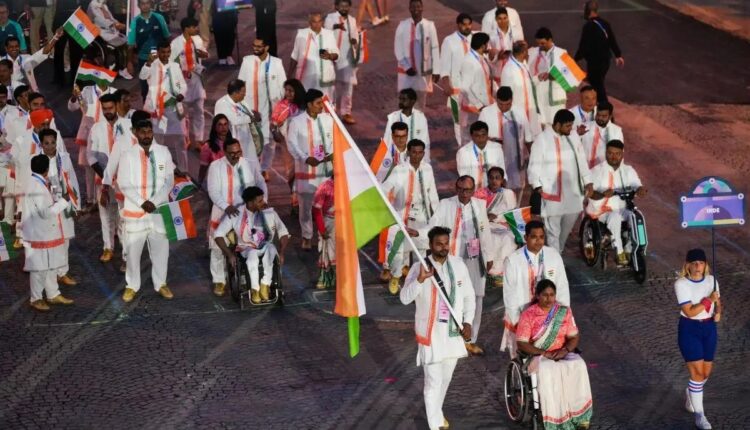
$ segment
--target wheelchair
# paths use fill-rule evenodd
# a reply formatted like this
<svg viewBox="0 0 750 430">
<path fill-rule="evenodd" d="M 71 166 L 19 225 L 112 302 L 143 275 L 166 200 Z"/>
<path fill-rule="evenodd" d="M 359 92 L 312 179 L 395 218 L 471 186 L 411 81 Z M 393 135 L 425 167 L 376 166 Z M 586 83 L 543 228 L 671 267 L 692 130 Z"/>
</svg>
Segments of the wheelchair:
<svg viewBox="0 0 750 430">
<path fill-rule="evenodd" d="M 646 251 L 648 244 L 648 239 L 646 229 L 646 221 L 643 214 L 634 203 L 635 191 L 630 189 L 625 191 L 617 191 L 613 194 L 618 196 L 624 201 L 629 212 L 629 216 L 623 222 L 621 232 L 623 245 L 627 250 L 628 246 L 631 251 L 629 266 L 633 271 L 636 282 L 641 284 L 647 279 Z M 579 232 L 581 254 L 586 264 L 590 267 L 600 265 L 602 269 L 606 269 L 609 255 L 612 251 L 612 234 L 604 223 L 594 219 L 584 213 Z"/>
<path fill-rule="evenodd" d="M 284 295 L 281 272 L 281 266 L 278 256 L 274 258 L 272 270 L 272 281 L 269 290 L 269 300 L 256 304 L 250 300 L 251 288 L 251 278 L 247 267 L 246 260 L 240 253 L 236 251 L 236 238 L 233 231 L 227 237 L 229 248 L 235 250 L 235 254 L 238 262 L 233 270 L 229 262 L 225 257 L 226 282 L 230 292 L 230 295 L 235 302 L 239 303 L 242 310 L 253 307 L 266 307 L 275 305 L 280 306 L 284 306 Z M 262 278 L 266 269 L 259 260 L 259 279 Z"/>
<path fill-rule="evenodd" d="M 544 429 L 543 418 L 539 397 L 537 390 L 537 377 L 528 372 L 528 367 L 534 358 L 519 351 L 517 357 L 511 360 L 507 367 L 504 384 L 504 393 L 506 410 L 509 416 L 514 422 L 526 425 L 530 425 L 533 430 Z"/>
</svg>

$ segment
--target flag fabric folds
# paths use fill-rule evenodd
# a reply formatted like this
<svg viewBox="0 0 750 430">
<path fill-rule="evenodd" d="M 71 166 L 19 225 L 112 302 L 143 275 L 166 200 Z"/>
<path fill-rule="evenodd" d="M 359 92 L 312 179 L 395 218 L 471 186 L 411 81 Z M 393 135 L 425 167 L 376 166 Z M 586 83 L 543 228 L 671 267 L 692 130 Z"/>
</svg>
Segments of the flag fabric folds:
<svg viewBox="0 0 750 430">
<path fill-rule="evenodd" d="M 502 217 L 508 225 L 515 237 L 516 242 L 520 244 L 525 242 L 524 237 L 526 224 L 531 221 L 531 206 L 518 208 L 504 213 L 503 212 Z"/>
<path fill-rule="evenodd" d="M 89 63 L 82 60 L 76 75 L 76 80 L 87 81 L 91 81 L 97 84 L 111 85 L 114 81 L 116 79 L 117 73 L 106 68 Z"/>
<path fill-rule="evenodd" d="M 186 177 L 176 176 L 174 178 L 174 185 L 172 189 L 169 194 L 170 201 L 177 201 L 185 199 L 192 196 L 196 191 L 197 193 L 197 188 L 190 178 Z"/>
<path fill-rule="evenodd" d="M 193 216 L 191 207 L 188 198 L 183 200 L 172 202 L 159 206 L 158 210 L 164 221 L 167 238 L 170 242 L 197 237 L 197 230 Z"/>
<path fill-rule="evenodd" d="M 567 93 L 577 88 L 580 83 L 585 79 L 586 73 L 582 70 L 571 56 L 566 52 L 561 52 L 557 49 L 556 52 L 559 52 L 553 62 L 553 65 L 550 69 L 549 73 L 562 87 Z"/>
<path fill-rule="evenodd" d="M 67 34 L 74 40 L 85 50 L 100 34 L 100 30 L 91 20 L 86 13 L 79 7 L 68 19 L 64 24 L 63 27 Z"/>
</svg>

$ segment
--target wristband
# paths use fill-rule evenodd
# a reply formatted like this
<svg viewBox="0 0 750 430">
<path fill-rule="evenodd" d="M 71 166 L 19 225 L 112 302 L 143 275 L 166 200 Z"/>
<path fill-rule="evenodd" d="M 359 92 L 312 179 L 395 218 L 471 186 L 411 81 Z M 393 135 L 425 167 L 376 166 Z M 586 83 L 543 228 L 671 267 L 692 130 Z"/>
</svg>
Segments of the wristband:
<svg viewBox="0 0 750 430">
<path fill-rule="evenodd" d="M 704 307 L 706 312 L 710 312 L 711 308 L 713 303 L 707 298 L 703 298 L 700 302 Z"/>
</svg>

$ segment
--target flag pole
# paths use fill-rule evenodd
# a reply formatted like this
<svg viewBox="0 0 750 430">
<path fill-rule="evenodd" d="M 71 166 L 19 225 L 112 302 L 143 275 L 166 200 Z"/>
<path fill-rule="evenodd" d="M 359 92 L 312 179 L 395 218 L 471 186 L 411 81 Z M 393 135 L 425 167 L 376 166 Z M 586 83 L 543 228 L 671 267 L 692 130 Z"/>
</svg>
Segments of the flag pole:
<svg viewBox="0 0 750 430">
<path fill-rule="evenodd" d="M 416 245 L 411 237 L 408 233 L 401 217 L 393 207 L 380 186 L 380 183 L 375 176 L 358 147 L 338 116 L 327 98 L 324 98 L 324 104 L 326 112 L 330 114 L 333 119 L 346 138 L 352 143 L 351 148 L 353 152 L 362 165 L 366 167 L 365 170 L 370 179 L 376 184 L 376 190 L 383 200 L 391 214 L 394 218 L 400 230 L 404 235 L 413 252 L 417 255 L 420 263 L 425 269 L 430 269 L 424 258 L 420 253 Z M 432 277 L 434 285 L 443 301 L 447 307 L 453 319 L 459 330 L 462 328 L 462 323 L 448 299 L 441 288 L 437 288 L 437 281 Z"/>
</svg>

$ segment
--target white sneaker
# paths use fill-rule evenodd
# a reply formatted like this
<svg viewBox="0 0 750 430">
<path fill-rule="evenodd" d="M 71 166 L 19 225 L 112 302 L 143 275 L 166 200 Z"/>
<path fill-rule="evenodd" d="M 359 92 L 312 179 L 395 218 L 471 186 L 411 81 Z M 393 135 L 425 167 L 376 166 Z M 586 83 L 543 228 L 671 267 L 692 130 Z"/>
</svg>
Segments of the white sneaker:
<svg viewBox="0 0 750 430">
<path fill-rule="evenodd" d="M 691 402 L 689 393 L 689 389 L 686 388 L 685 392 L 686 396 L 685 403 L 685 408 L 688 412 L 693 413 L 695 412 L 693 406 Z"/>
<path fill-rule="evenodd" d="M 119 71 L 118 72 L 119 76 L 126 80 L 132 80 L 133 78 L 133 76 L 126 70 L 128 69 L 123 69 Z"/>
<path fill-rule="evenodd" d="M 231 56 L 226 58 L 226 64 L 231 66 L 236 64 L 232 57 Z"/>
<path fill-rule="evenodd" d="M 713 428 L 707 419 L 704 414 L 698 414 L 695 418 L 695 423 L 697 428 L 701 430 L 709 430 Z"/>
</svg>

